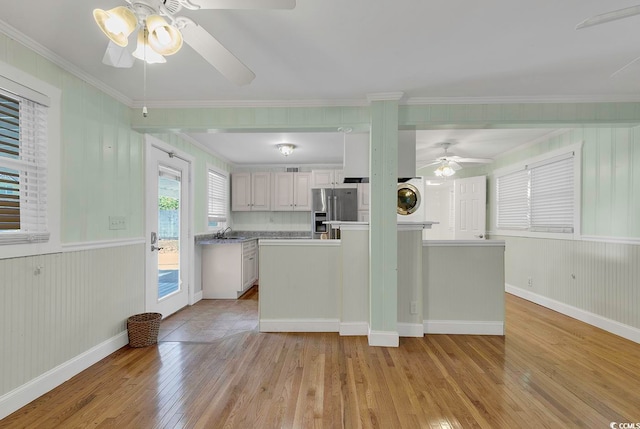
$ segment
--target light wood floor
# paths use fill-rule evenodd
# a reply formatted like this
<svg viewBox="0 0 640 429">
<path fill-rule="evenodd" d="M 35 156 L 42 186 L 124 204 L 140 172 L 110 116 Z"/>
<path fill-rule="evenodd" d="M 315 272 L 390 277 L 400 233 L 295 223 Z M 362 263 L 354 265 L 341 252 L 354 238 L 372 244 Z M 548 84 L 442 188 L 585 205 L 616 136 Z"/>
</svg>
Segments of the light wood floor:
<svg viewBox="0 0 640 429">
<path fill-rule="evenodd" d="M 240 301 L 203 301 L 163 321 L 160 345 L 139 349 L 124 348 L 0 422 L 1 428 L 312 428 L 423 428 L 608 428 L 611 422 L 640 422 L 640 345 L 623 339 L 507 294 L 507 337 L 434 335 L 401 339 L 399 348 L 368 348 L 366 337 L 340 337 L 337 333 L 262 334 L 257 331 L 257 293 L 253 293 Z"/>
</svg>

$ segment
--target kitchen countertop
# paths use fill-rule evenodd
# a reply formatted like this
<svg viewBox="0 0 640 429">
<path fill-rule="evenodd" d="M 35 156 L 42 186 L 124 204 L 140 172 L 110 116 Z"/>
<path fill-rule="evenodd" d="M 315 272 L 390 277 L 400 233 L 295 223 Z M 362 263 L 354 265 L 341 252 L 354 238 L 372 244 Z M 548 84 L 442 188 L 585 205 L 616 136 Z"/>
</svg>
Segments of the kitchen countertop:
<svg viewBox="0 0 640 429">
<path fill-rule="evenodd" d="M 196 236 L 195 239 L 196 244 L 201 245 L 236 244 L 252 240 L 261 239 L 277 240 L 286 239 L 310 239 L 311 237 L 310 233 L 303 231 L 233 231 L 227 238 L 221 239 L 215 238 L 215 233 L 205 234 Z"/>
</svg>

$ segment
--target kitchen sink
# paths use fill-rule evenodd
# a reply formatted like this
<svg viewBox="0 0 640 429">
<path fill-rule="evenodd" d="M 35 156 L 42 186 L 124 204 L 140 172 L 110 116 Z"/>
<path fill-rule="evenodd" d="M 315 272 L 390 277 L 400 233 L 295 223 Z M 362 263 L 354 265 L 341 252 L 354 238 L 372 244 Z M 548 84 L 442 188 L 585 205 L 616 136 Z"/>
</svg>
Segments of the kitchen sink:
<svg viewBox="0 0 640 429">
<path fill-rule="evenodd" d="M 224 237 L 217 238 L 215 239 L 222 240 L 242 240 L 246 237 L 232 236 L 226 236 Z"/>
</svg>

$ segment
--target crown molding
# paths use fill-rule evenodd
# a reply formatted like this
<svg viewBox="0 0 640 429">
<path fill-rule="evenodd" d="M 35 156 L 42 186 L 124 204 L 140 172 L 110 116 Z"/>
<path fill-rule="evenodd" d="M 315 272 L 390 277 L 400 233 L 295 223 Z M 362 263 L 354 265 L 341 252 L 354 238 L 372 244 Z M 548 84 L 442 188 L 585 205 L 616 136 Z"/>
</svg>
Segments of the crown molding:
<svg viewBox="0 0 640 429">
<path fill-rule="evenodd" d="M 383 92 L 379 93 L 371 93 L 366 95 L 367 101 L 370 103 L 376 101 L 397 101 L 401 100 L 404 96 L 404 92 Z"/>
<path fill-rule="evenodd" d="M 248 108 L 265 107 L 285 108 L 288 107 L 369 107 L 367 101 L 363 99 L 337 99 L 333 100 L 329 99 L 324 100 L 319 99 L 315 100 L 174 100 L 160 100 L 134 101 L 131 107 L 136 108 L 141 108 L 145 105 L 149 108 L 221 108 L 244 107 Z"/>
<path fill-rule="evenodd" d="M 465 104 L 469 105 L 484 104 L 543 104 L 547 103 L 551 104 L 566 103 L 623 103 L 640 102 L 640 94 L 632 94 L 630 95 L 588 95 L 528 96 L 509 96 L 487 97 L 411 97 L 406 100 L 405 105 L 440 105 L 445 104 L 450 105 Z"/>
<path fill-rule="evenodd" d="M 19 31 L 4 21 L 0 19 L 0 32 L 35 52 L 71 74 L 93 86 L 127 106 L 131 107 L 133 103 L 132 99 L 119 92 L 92 76 L 55 53 Z"/>
</svg>

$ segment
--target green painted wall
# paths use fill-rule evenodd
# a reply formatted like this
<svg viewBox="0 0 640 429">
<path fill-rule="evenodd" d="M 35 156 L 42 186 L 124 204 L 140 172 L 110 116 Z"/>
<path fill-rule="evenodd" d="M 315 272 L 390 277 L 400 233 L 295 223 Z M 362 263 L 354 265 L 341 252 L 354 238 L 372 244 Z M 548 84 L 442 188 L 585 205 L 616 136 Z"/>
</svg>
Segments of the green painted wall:
<svg viewBox="0 0 640 429">
<path fill-rule="evenodd" d="M 0 60 L 29 74 L 62 90 L 61 183 L 62 202 L 61 207 L 61 243 L 94 241 L 143 236 L 143 147 L 142 136 L 131 129 L 129 108 L 85 82 L 65 71 L 41 56 L 6 36 L 0 34 Z M 108 215 L 126 216 L 127 226 L 126 230 L 112 231 L 108 229 Z"/>
</svg>

